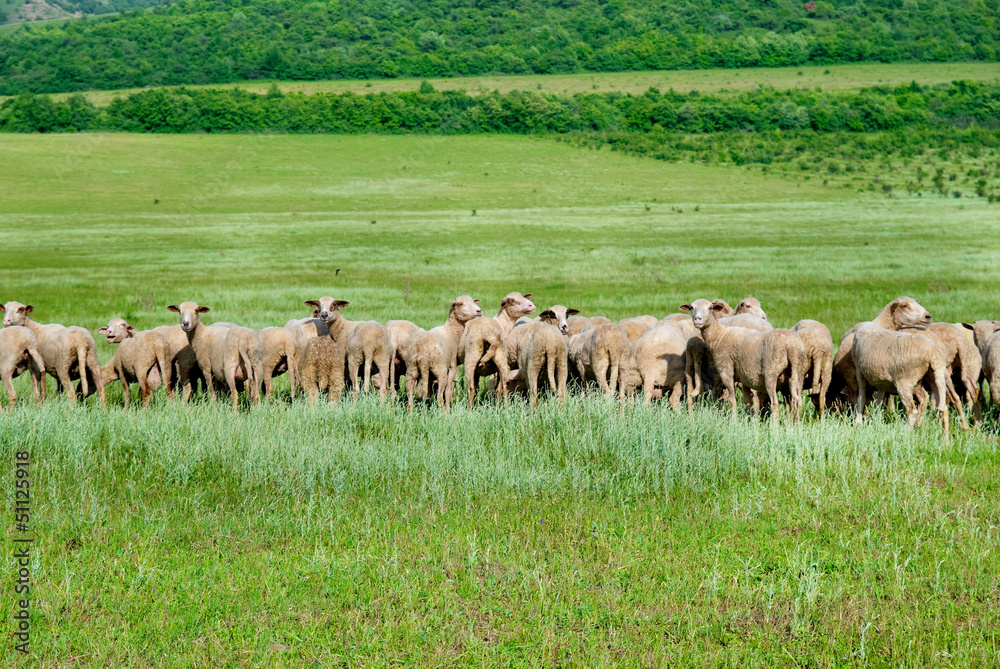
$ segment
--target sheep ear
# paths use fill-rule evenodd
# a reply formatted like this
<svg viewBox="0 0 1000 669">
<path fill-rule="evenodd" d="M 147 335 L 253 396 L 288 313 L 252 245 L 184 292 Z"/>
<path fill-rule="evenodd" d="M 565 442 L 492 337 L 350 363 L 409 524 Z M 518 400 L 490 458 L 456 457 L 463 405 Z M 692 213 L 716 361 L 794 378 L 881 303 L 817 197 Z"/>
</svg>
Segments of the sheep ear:
<svg viewBox="0 0 1000 669">
<path fill-rule="evenodd" d="M 685 312 L 689 312 L 693 310 L 693 309 L 692 305 L 688 304 L 684 304 L 679 307 L 680 310 Z"/>
<path fill-rule="evenodd" d="M 304 302 L 305 305 L 310 307 L 317 308 L 320 306 L 318 301 L 316 300 L 309 300 Z"/>
<path fill-rule="evenodd" d="M 337 300 L 333 302 L 333 306 L 338 309 L 341 309 L 349 305 L 349 303 L 350 302 L 346 301 Z"/>
<path fill-rule="evenodd" d="M 473 301 L 475 304 L 479 304 L 480 303 L 480 299 L 473 299 Z"/>
<path fill-rule="evenodd" d="M 575 315 L 580 313 L 580 311 L 576 309 L 567 309 L 567 316 L 570 316 Z"/>
<path fill-rule="evenodd" d="M 104 327 L 98 328 L 97 332 L 101 334 L 106 334 L 108 333 L 108 329 L 105 325 Z"/>
<path fill-rule="evenodd" d="M 511 301 L 507 298 L 504 298 L 500 304 L 500 308 L 503 309 L 510 305 Z"/>
<path fill-rule="evenodd" d="M 28 305 L 23 308 L 24 313 L 31 313 L 34 309 L 33 305 Z"/>
<path fill-rule="evenodd" d="M 526 298 L 530 298 L 532 297 L 532 293 L 526 293 L 528 294 L 523 294 L 523 297 Z"/>
<path fill-rule="evenodd" d="M 971 324 L 966 322 L 962 322 L 961 325 L 963 327 L 970 330 L 974 330 L 974 326 Z"/>
<path fill-rule="evenodd" d="M 168 311 L 175 312 L 180 312 L 179 306 L 175 305 L 171 305 L 167 307 Z"/>
<path fill-rule="evenodd" d="M 711 307 L 713 311 L 723 311 L 725 308 L 722 304 L 714 303 L 713 302 L 712 307 Z"/>
<path fill-rule="evenodd" d="M 0 303 L 0 312 L 5 312 L 5 309 L 3 303 Z"/>
<path fill-rule="evenodd" d="M 197 310 L 198 313 L 206 313 L 210 311 L 210 308 L 206 306 L 199 306 Z"/>
<path fill-rule="evenodd" d="M 129 334 L 129 336 L 133 336 L 136 332 L 136 329 L 132 326 L 131 325 L 127 325 L 127 330 Z"/>
<path fill-rule="evenodd" d="M 548 319 L 554 318 L 554 314 L 552 310 L 550 309 L 544 311 L 540 314 L 539 318 L 543 320 Z"/>
</svg>

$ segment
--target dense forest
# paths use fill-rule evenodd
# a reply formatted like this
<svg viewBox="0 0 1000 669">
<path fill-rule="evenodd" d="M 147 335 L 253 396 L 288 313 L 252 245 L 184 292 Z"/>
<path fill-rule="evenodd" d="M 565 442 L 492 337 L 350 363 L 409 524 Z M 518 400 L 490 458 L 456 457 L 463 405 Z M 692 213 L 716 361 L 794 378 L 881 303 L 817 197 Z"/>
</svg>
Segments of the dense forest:
<svg viewBox="0 0 1000 669">
<path fill-rule="evenodd" d="M 160 4 L 160 0 L 0 0 L 0 24 L 17 22 L 65 18 L 72 16 L 111 14 L 141 7 L 150 7 Z"/>
<path fill-rule="evenodd" d="M 117 16 L 26 28 L 0 37 L 0 94 L 214 83 L 265 78 L 306 80 L 348 78 L 413 77 L 695 68 L 772 66 L 870 61 L 995 60 L 1000 39 L 1000 0 L 807 0 L 515 0 L 181 0 L 173 4 L 129 11 Z"/>
</svg>

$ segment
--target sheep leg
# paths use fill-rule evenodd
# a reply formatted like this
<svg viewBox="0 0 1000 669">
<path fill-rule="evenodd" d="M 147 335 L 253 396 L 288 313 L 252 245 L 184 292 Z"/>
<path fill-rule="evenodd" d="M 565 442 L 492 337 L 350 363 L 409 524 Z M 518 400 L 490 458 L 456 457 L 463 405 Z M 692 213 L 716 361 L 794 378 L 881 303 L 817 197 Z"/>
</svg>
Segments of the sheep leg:
<svg viewBox="0 0 1000 669">
<path fill-rule="evenodd" d="M 594 372 L 599 390 L 605 395 L 607 395 L 613 391 L 609 389 L 609 384 L 607 379 L 608 367 L 608 361 L 602 356 L 601 358 L 594 367 Z"/>
<path fill-rule="evenodd" d="M 648 405 L 651 403 L 655 387 L 652 374 L 645 374 L 642 381 L 643 385 L 643 404 Z"/>
<path fill-rule="evenodd" d="M 680 412 L 680 402 L 683 384 L 681 382 L 677 382 L 671 389 L 669 398 L 672 409 L 676 412 Z"/>
<path fill-rule="evenodd" d="M 230 364 L 225 366 L 225 379 L 230 392 L 232 407 L 234 410 L 238 410 L 238 392 L 235 378 L 236 364 Z"/>
<path fill-rule="evenodd" d="M 772 423 L 775 424 L 779 423 L 780 407 L 778 402 L 777 385 L 777 376 L 769 374 L 765 380 L 766 391 L 770 406 L 772 417 Z"/>
<path fill-rule="evenodd" d="M 67 395 L 70 405 L 75 404 L 76 400 L 76 393 L 69 375 L 68 365 L 62 365 L 57 371 L 57 377 L 60 385 Z"/>
<path fill-rule="evenodd" d="M 406 371 L 405 378 L 405 382 L 407 398 L 407 411 L 411 413 L 414 405 L 414 392 L 417 379 L 416 365 L 410 365 Z"/>
<path fill-rule="evenodd" d="M 857 425 L 862 425 L 864 418 L 864 413 L 867 401 L 866 395 L 867 389 L 867 381 L 864 377 L 860 369 L 855 368 L 856 381 L 857 385 L 856 404 L 856 416 L 855 420 Z"/>
<path fill-rule="evenodd" d="M 2 377 L 3 384 L 6 390 L 8 399 L 8 411 L 13 414 L 16 402 L 16 393 L 12 383 L 12 373 L 5 371 Z"/>
<path fill-rule="evenodd" d="M 960 421 L 960 426 L 962 430 L 969 430 L 970 427 L 967 421 L 962 403 L 953 384 L 953 382 L 950 376 L 946 374 L 945 377 L 947 397 L 955 407 L 958 413 Z"/>
<path fill-rule="evenodd" d="M 724 369 L 718 367 L 719 379 L 728 395 L 727 401 L 729 402 L 734 420 L 738 416 L 738 411 L 735 390 L 735 384 L 733 376 L 733 371 L 730 369 Z"/>
<path fill-rule="evenodd" d="M 371 381 L 372 358 L 366 355 L 363 363 L 364 373 L 363 392 L 368 393 Z"/>
<path fill-rule="evenodd" d="M 559 405 L 562 406 L 565 400 L 568 376 L 568 361 L 561 358 L 556 361 L 556 368 L 557 396 L 559 401 Z"/>
<path fill-rule="evenodd" d="M 453 395 L 455 383 L 455 379 L 457 374 L 457 363 L 453 360 L 447 372 L 447 382 L 444 389 L 445 405 L 445 409 L 446 411 L 450 410 L 450 405 Z"/>
<path fill-rule="evenodd" d="M 552 393 L 558 395 L 558 385 L 556 379 L 556 369 L 557 361 L 554 355 L 546 355 L 546 369 L 548 381 L 548 385 Z"/>
<path fill-rule="evenodd" d="M 288 364 L 288 370 L 290 389 L 290 397 L 294 400 L 296 391 L 296 387 L 300 381 L 299 372 L 295 353 L 293 352 L 287 356 Z"/>
<path fill-rule="evenodd" d="M 576 361 L 577 372 L 580 378 L 581 388 L 581 394 L 585 395 L 587 391 L 588 381 L 588 376 L 586 372 L 586 368 L 585 364 L 581 361 Z"/>
<path fill-rule="evenodd" d="M 464 375 L 468 393 L 468 408 L 472 409 L 474 405 L 474 401 L 478 390 L 478 380 L 477 367 L 480 361 L 477 355 L 470 357 L 467 350 L 464 362 Z"/>
<path fill-rule="evenodd" d="M 496 377 L 498 379 L 497 388 L 497 392 L 498 398 L 502 398 L 504 405 L 508 402 L 509 396 L 508 385 L 506 381 L 510 375 L 510 371 L 505 353 L 501 345 L 494 353 L 494 363 L 498 371 Z"/>
</svg>

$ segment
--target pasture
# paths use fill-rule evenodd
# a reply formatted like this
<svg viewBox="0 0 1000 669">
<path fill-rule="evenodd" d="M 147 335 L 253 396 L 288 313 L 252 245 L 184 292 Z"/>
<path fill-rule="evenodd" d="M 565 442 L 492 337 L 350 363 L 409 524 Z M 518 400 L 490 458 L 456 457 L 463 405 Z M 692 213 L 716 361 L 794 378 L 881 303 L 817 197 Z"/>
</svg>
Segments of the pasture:
<svg viewBox="0 0 1000 669">
<path fill-rule="evenodd" d="M 748 68 L 564 74 L 556 75 L 501 75 L 426 79 L 437 90 L 463 90 L 473 95 L 491 92 L 532 91 L 564 95 L 611 91 L 640 94 L 652 87 L 665 91 L 713 93 L 738 92 L 767 87 L 782 89 L 855 89 L 874 86 L 895 86 L 916 81 L 923 85 L 946 84 L 956 80 L 995 81 L 1000 75 L 1000 64 L 991 62 L 941 63 L 862 63 L 821 66 L 811 65 L 775 68 Z M 287 81 L 257 81 L 195 86 L 190 88 L 237 88 L 264 94 L 275 84 L 284 93 L 341 93 L 350 91 L 358 94 L 417 90 L 423 80 L 409 79 L 379 79 L 373 80 Z M 112 100 L 145 89 L 123 89 L 106 91 L 88 91 L 81 94 L 98 106 L 107 106 Z M 62 100 L 73 94 L 54 94 L 53 99 Z"/>
<path fill-rule="evenodd" d="M 32 654 L 27 660 L 5 645 L 3 666 L 311 666 L 384 665 L 959 666 L 995 664 L 1000 650 L 997 411 L 989 411 L 984 427 L 943 442 L 935 421 L 912 431 L 899 418 L 878 416 L 860 428 L 849 417 L 779 426 L 705 407 L 690 415 L 574 395 L 563 408 L 548 400 L 535 412 L 518 400 L 505 407 L 404 410 L 369 397 L 310 408 L 286 397 L 234 414 L 223 402 L 182 405 L 158 394 L 151 409 L 122 412 L 119 387 L 109 391 L 109 408 L 68 406 L 62 397 L 34 407 L 23 376 L 18 410 L 0 418 L 0 449 L 9 464 L 18 450 L 31 450 L 35 544 Z M 507 291 L 532 292 L 539 307 L 560 303 L 596 316 L 664 315 L 695 298 L 757 296 L 777 326 L 817 317 L 838 335 L 900 294 L 912 295 L 941 322 L 998 317 L 1000 231 L 995 206 L 983 200 L 865 194 L 728 165 L 674 164 L 524 137 L 167 136 L 86 135 L 0 136 L 4 166 L 0 181 L 1 299 L 31 303 L 37 320 L 97 328 L 119 315 L 140 329 L 177 321 L 164 307 L 189 298 L 213 308 L 208 318 L 264 327 L 309 314 L 302 301 L 328 294 L 350 302 L 348 318 L 409 319 L 426 328 L 444 321 L 451 298 L 469 293 L 491 314 Z M 11 621 L 14 528 L 6 513 L 0 541 L 0 619 Z M 14 481 L 8 466 L 1 475 L 9 510 Z M 102 363 L 113 348 L 98 342 Z"/>
</svg>

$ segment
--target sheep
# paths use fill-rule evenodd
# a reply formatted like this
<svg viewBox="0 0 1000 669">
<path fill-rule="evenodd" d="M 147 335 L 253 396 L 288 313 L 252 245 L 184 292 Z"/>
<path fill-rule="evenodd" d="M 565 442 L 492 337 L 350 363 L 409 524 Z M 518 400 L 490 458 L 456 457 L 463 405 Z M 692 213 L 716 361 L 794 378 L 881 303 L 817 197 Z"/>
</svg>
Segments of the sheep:
<svg viewBox="0 0 1000 669">
<path fill-rule="evenodd" d="M 622 319 L 618 325 L 626 336 L 630 344 L 634 343 L 640 337 L 652 329 L 652 326 L 643 320 L 634 318 L 630 319 Z"/>
<path fill-rule="evenodd" d="M 371 381 L 371 370 L 373 363 L 378 369 L 381 380 L 380 387 L 383 397 L 387 394 L 394 375 L 392 367 L 394 356 L 394 350 L 385 327 L 376 321 L 349 321 L 338 312 L 349 302 L 335 300 L 331 297 L 325 296 L 317 300 L 306 301 L 306 305 L 314 307 L 313 316 L 325 323 L 329 332 L 331 323 L 335 317 L 340 333 L 336 337 L 346 337 L 346 377 L 357 395 L 363 386 L 359 381 L 359 369 L 364 365 L 364 377 L 363 388 L 367 391 Z M 335 303 L 340 306 L 332 308 Z"/>
<path fill-rule="evenodd" d="M 747 297 L 740 301 L 737 305 L 734 311 L 734 315 L 749 314 L 756 316 L 765 321 L 767 320 L 767 315 L 762 309 L 760 301 L 752 297 Z"/>
<path fill-rule="evenodd" d="M 857 397 L 856 372 L 852 354 L 853 333 L 864 323 L 859 323 L 847 331 L 841 338 L 840 345 L 834 359 L 834 371 L 828 391 L 827 402 L 828 406 L 842 391 L 846 395 L 847 403 L 854 404 Z M 885 329 L 898 330 L 907 326 L 921 326 L 930 323 L 930 317 L 917 300 L 903 295 L 890 302 L 872 322 Z"/>
<path fill-rule="evenodd" d="M 346 355 L 346 340 L 335 340 L 327 335 L 309 340 L 305 347 L 298 354 L 298 368 L 300 383 L 310 405 L 314 405 L 318 393 L 323 391 L 327 392 L 330 402 L 335 404 L 339 399 L 344 388 Z"/>
<path fill-rule="evenodd" d="M 416 386 L 420 380 L 423 396 L 429 399 L 429 390 L 431 378 L 435 378 L 438 384 L 437 397 L 439 405 L 443 404 L 446 410 L 450 408 L 457 362 L 457 351 L 466 323 L 474 318 L 482 316 L 482 310 L 478 305 L 479 301 L 467 296 L 459 296 L 452 301 L 446 323 L 423 333 L 418 334 L 411 339 L 406 355 L 407 365 L 406 379 L 407 407 L 408 411 L 412 411 Z"/>
<path fill-rule="evenodd" d="M 578 314 L 579 310 L 566 307 L 562 305 L 555 305 L 543 311 L 535 321 L 525 322 L 520 319 L 506 336 L 504 344 L 508 359 L 508 366 L 512 373 L 518 369 L 520 354 L 520 350 L 537 327 L 543 323 L 551 324 L 558 328 L 564 336 L 572 336 L 570 326 L 571 316 Z"/>
<path fill-rule="evenodd" d="M 600 389 L 607 395 L 614 395 L 617 386 L 622 397 L 626 394 L 624 380 L 627 374 L 630 351 L 630 343 L 621 327 L 613 324 L 604 324 L 570 338 L 567 354 L 575 367 L 585 388 L 589 379 L 595 379 Z"/>
<path fill-rule="evenodd" d="M 258 338 L 263 352 L 262 369 L 264 392 L 267 397 L 273 397 L 273 378 L 279 376 L 287 371 L 289 377 L 290 395 L 294 400 L 298 376 L 296 336 L 293 329 L 285 327 L 265 327 L 258 332 Z"/>
<path fill-rule="evenodd" d="M 208 325 L 201 323 L 200 314 L 210 312 L 210 307 L 200 305 L 192 301 L 186 301 L 178 305 L 169 305 L 166 310 L 179 314 L 181 330 L 187 339 L 190 350 L 194 357 L 196 366 L 200 373 L 211 400 L 215 399 L 215 392 L 212 359 L 214 345 L 217 340 L 224 339 L 231 328 L 225 325 Z M 182 401 L 187 403 L 192 391 L 190 380 L 183 388 Z M 182 349 L 181 354 L 187 354 Z"/>
<path fill-rule="evenodd" d="M 600 325 L 612 323 L 612 322 L 609 318 L 602 316 L 594 316 L 589 319 L 591 329 Z"/>
<path fill-rule="evenodd" d="M 106 326 L 99 328 L 97 332 L 106 336 L 107 343 L 119 344 L 111 360 L 101 367 L 102 381 L 105 386 L 114 381 L 121 381 L 123 387 L 124 407 L 127 412 L 130 402 L 130 383 L 138 383 L 143 404 L 148 407 L 153 390 L 163 384 L 168 396 L 172 394 L 171 384 L 172 364 L 169 354 L 170 347 L 166 339 L 159 333 L 152 331 L 136 332 L 135 328 L 120 318 L 112 318 Z"/>
<path fill-rule="evenodd" d="M 926 334 L 935 340 L 945 354 L 948 378 L 947 391 L 948 399 L 954 406 L 959 416 L 960 426 L 963 430 L 969 429 L 962 401 L 963 397 L 969 400 L 976 420 L 981 420 L 978 385 L 982 370 L 982 359 L 976 346 L 968 341 L 963 327 L 948 323 L 931 323 L 921 328 L 903 328 L 903 332 L 913 332 Z M 958 387 L 962 389 L 961 397 L 957 391 Z M 923 392 L 918 389 L 918 395 Z"/>
<path fill-rule="evenodd" d="M 826 397 L 833 371 L 833 342 L 828 328 L 817 320 L 803 319 L 796 323 L 792 329 L 802 340 L 806 350 L 806 358 L 803 373 L 803 382 L 811 381 L 810 386 L 812 394 L 817 405 L 821 420 L 825 418 L 826 402 Z"/>
<path fill-rule="evenodd" d="M 385 323 L 385 328 L 394 352 L 394 359 L 393 363 L 394 375 L 392 386 L 394 389 L 399 387 L 399 379 L 405 375 L 406 367 L 405 355 L 411 338 L 416 334 L 426 331 L 408 320 L 390 320 Z"/>
<path fill-rule="evenodd" d="M 39 351 L 37 340 L 29 327 L 10 325 L 0 331 L 0 376 L 7 393 L 9 411 L 14 412 L 17 396 L 11 380 L 26 371 L 30 372 L 35 399 L 40 403 L 45 399 L 46 392 L 44 375 L 45 371 L 44 361 Z"/>
<path fill-rule="evenodd" d="M 651 328 L 655 327 L 658 323 L 660 319 L 654 316 L 646 314 L 641 316 L 635 317 L 635 320 L 645 323 L 647 325 Z"/>
<path fill-rule="evenodd" d="M 766 391 L 771 407 L 773 420 L 778 420 L 777 385 L 783 379 L 787 379 L 790 397 L 790 410 L 794 420 L 798 421 L 801 405 L 802 374 L 806 353 L 802 340 L 791 330 L 779 329 L 763 332 L 724 325 L 717 320 L 715 314 L 725 309 L 722 305 L 701 299 L 681 306 L 681 310 L 691 312 L 694 325 L 700 329 L 704 341 L 711 355 L 721 381 L 729 395 L 728 399 L 735 417 L 737 413 L 735 386 L 736 379 L 744 386 L 744 399 L 750 390 Z"/>
<path fill-rule="evenodd" d="M 567 338 L 557 325 L 542 322 L 533 331 L 520 351 L 518 369 L 516 377 L 527 384 L 530 395 L 531 406 L 536 407 L 538 400 L 538 381 L 543 367 L 547 372 L 548 385 L 557 396 L 561 406 L 565 399 L 568 370 Z"/>
<path fill-rule="evenodd" d="M 498 373 L 501 381 L 509 376 L 509 366 L 503 340 L 514 327 L 518 318 L 532 314 L 536 309 L 535 305 L 530 301 L 531 293 L 510 292 L 501 302 L 497 316 L 493 318 L 475 318 L 467 323 L 458 348 L 457 357 L 458 363 L 463 365 L 468 395 L 468 407 L 472 409 L 478 389 L 478 377 Z M 506 399 L 507 394 L 507 382 L 497 382 L 496 384 L 497 395 Z"/>
<path fill-rule="evenodd" d="M 248 387 L 254 404 L 260 404 L 260 391 L 263 381 L 263 349 L 256 331 L 249 328 L 236 326 L 226 329 L 224 336 L 216 337 L 213 342 L 210 356 L 212 373 L 216 382 L 225 383 L 229 390 L 233 408 L 237 410 L 239 393 Z"/>
<path fill-rule="evenodd" d="M 721 397 L 723 389 L 700 330 L 694 326 L 690 314 L 673 314 L 660 323 L 675 326 L 680 322 L 684 322 L 684 331 L 688 336 L 686 356 L 686 371 L 687 403 L 689 412 L 693 411 L 693 401 L 701 392 L 702 385 L 707 382 L 712 386 L 713 394 L 717 397 Z M 722 299 L 715 299 L 712 304 L 718 306 L 716 312 L 718 318 L 725 318 L 733 315 L 734 309 Z"/>
<path fill-rule="evenodd" d="M 901 332 L 883 327 L 875 321 L 859 324 L 854 332 L 851 344 L 857 390 L 856 411 L 857 425 L 863 422 L 869 386 L 875 388 L 881 400 L 890 391 L 896 392 L 905 408 L 909 425 L 918 427 L 922 421 L 922 408 L 914 407 L 914 396 L 918 385 L 925 376 L 931 376 L 935 405 L 940 417 L 945 440 L 950 442 L 946 394 L 948 378 L 946 354 L 933 338 L 922 333 Z"/>
<path fill-rule="evenodd" d="M 578 314 L 579 310 L 571 308 L 567 308 L 561 305 L 555 305 L 542 312 L 539 316 L 539 321 L 556 326 L 563 335 L 570 335 L 568 317 Z M 604 318 L 602 317 L 590 318 L 590 323 L 591 329 L 601 324 L 610 323 L 609 319 L 603 319 L 603 322 L 599 323 L 595 322 L 595 318 Z"/>
<path fill-rule="evenodd" d="M 686 381 L 686 355 L 688 339 L 679 329 L 668 325 L 663 325 L 652 329 L 631 345 L 626 385 L 629 391 L 639 386 L 643 387 L 644 403 L 648 403 L 656 396 L 662 396 L 668 389 L 670 393 L 669 402 L 675 410 L 679 408 L 682 390 Z"/>
<path fill-rule="evenodd" d="M 963 328 L 973 333 L 975 344 L 980 354 L 982 363 L 982 381 L 989 385 L 991 404 L 1000 405 L 1000 321 L 990 320 L 979 320 L 972 324 L 968 323 L 962 323 Z M 985 390 L 980 389 L 980 398 Z"/>
<path fill-rule="evenodd" d="M 39 352 L 44 362 L 45 371 L 57 379 L 60 389 L 66 392 L 71 404 L 76 402 L 76 392 L 72 384 L 73 379 L 80 378 L 83 397 L 89 395 L 90 383 L 95 385 L 102 407 L 107 405 L 93 336 L 85 329 L 77 326 L 63 326 L 59 324 L 41 324 L 29 318 L 34 306 L 13 301 L 0 305 L 0 311 L 4 311 L 3 326 L 26 326 L 36 338 Z"/>
</svg>

